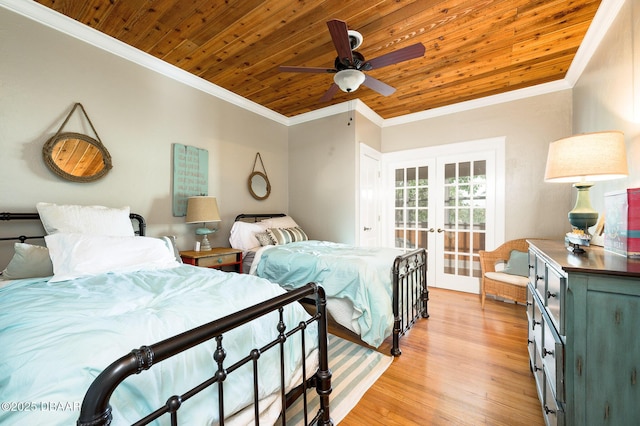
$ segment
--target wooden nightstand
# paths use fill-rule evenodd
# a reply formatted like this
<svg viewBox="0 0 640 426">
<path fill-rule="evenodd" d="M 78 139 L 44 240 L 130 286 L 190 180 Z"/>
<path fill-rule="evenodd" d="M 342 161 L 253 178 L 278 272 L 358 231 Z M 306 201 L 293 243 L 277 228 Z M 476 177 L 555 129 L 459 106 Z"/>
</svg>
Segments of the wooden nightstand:
<svg viewBox="0 0 640 426">
<path fill-rule="evenodd" d="M 204 251 L 181 251 L 180 255 L 184 263 L 196 266 L 220 269 L 231 267 L 238 273 L 242 273 L 242 257 L 243 251 L 236 249 L 219 247 L 221 248 L 212 248 L 212 250 Z"/>
</svg>

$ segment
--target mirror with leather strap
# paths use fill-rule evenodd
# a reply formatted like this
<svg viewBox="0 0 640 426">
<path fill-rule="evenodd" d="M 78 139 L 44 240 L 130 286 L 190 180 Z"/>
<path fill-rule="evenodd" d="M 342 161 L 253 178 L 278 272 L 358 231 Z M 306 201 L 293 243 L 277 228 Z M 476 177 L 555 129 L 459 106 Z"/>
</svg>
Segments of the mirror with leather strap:
<svg viewBox="0 0 640 426">
<path fill-rule="evenodd" d="M 80 103 L 76 103 L 57 133 L 44 144 L 42 153 L 44 161 L 51 171 L 63 179 L 76 182 L 91 182 L 101 178 L 112 168 L 112 162 L 110 154 L 100 139 L 83 107 Z M 77 107 L 81 109 L 95 134 L 96 138 L 81 133 L 69 132 L 62 132 L 62 130 Z"/>
<path fill-rule="evenodd" d="M 58 134 L 47 141 L 43 148 L 43 158 L 48 167 L 57 175 L 67 180 L 78 182 L 90 182 L 102 178 L 112 167 L 111 157 L 105 147 L 98 141 L 86 135 L 66 132 Z"/>
<path fill-rule="evenodd" d="M 249 178 L 249 190 L 251 194 L 255 199 L 262 200 L 266 199 L 270 195 L 271 187 L 268 178 L 264 173 L 260 172 L 253 172 Z"/>
</svg>

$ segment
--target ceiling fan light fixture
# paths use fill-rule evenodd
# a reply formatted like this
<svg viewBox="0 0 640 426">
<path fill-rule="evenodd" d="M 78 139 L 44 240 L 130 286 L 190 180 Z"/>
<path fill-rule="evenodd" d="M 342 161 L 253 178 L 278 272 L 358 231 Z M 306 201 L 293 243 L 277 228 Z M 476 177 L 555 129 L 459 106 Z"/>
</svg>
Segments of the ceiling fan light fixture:
<svg viewBox="0 0 640 426">
<path fill-rule="evenodd" d="M 339 87 L 342 91 L 347 92 L 352 92 L 358 89 L 361 84 L 365 81 L 365 77 L 364 73 L 358 70 L 352 69 L 346 69 L 337 72 L 334 76 L 334 81 Z"/>
</svg>

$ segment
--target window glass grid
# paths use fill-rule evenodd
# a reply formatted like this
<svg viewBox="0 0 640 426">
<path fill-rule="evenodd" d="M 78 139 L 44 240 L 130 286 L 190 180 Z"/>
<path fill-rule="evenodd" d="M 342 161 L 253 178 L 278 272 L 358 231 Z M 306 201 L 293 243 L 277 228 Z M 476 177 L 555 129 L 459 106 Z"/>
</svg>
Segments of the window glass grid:
<svg viewBox="0 0 640 426">
<path fill-rule="evenodd" d="M 395 169 L 395 247 L 406 249 L 411 249 L 421 247 L 428 249 L 428 222 L 429 204 L 428 193 L 429 187 L 427 166 Z"/>
<path fill-rule="evenodd" d="M 477 277 L 481 276 L 478 251 L 485 249 L 486 219 L 486 162 L 485 160 L 445 164 L 444 195 L 444 218 L 445 240 L 444 244 L 445 256 L 445 273 L 457 275 Z"/>
</svg>

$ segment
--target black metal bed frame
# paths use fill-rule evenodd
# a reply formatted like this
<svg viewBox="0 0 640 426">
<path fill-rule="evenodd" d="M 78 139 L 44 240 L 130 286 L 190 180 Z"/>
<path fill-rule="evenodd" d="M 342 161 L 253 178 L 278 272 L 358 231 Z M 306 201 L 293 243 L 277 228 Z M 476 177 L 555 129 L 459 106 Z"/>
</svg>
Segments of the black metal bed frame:
<svg viewBox="0 0 640 426">
<path fill-rule="evenodd" d="M 254 372 L 253 401 L 255 424 L 259 426 L 258 382 L 257 377 L 258 359 L 265 351 L 276 348 L 280 348 L 280 396 L 283 407 L 288 407 L 290 393 L 300 394 L 304 401 L 304 425 L 333 425 L 329 409 L 329 396 L 331 392 L 331 371 L 328 365 L 326 299 L 323 288 L 311 282 L 305 286 L 155 344 L 141 347 L 122 357 L 106 368 L 94 381 L 89 388 L 82 402 L 78 426 L 94 426 L 109 425 L 112 417 L 112 410 L 109 404 L 109 398 L 118 385 L 131 375 L 138 374 L 162 361 L 211 339 L 216 339 L 217 347 L 212 357 L 218 367 L 214 374 L 199 385 L 180 395 L 173 395 L 160 407 L 139 421 L 134 425 L 146 425 L 166 414 L 170 415 L 171 425 L 177 425 L 179 408 L 190 398 L 207 388 L 215 385 L 218 389 L 217 409 L 219 413 L 224 413 L 223 394 L 224 382 L 229 375 L 242 366 L 251 363 Z M 307 326 L 316 320 L 318 324 L 319 365 L 315 374 L 288 394 L 285 393 L 284 374 L 284 345 L 287 339 L 296 333 L 301 333 L 301 351 L 305 354 L 306 346 L 304 331 Z M 243 358 L 232 365 L 224 365 L 226 353 L 223 344 L 224 333 L 270 313 L 274 311 L 279 311 L 278 337 L 261 348 L 255 348 Z M 308 320 L 299 324 L 288 331 L 283 318 L 284 306 L 310 297 L 315 295 L 317 313 Z M 310 420 L 307 405 L 307 389 L 315 387 L 320 401 L 320 409 Z M 286 410 L 282 409 L 281 416 L 282 425 L 286 425 Z M 303 377 L 307 377 L 303 356 L 302 361 Z M 224 420 L 221 415 L 220 426 L 224 425 Z"/>
<path fill-rule="evenodd" d="M 392 307 L 394 316 L 393 335 L 391 354 L 395 356 L 401 355 L 399 340 L 400 336 L 405 334 L 416 322 L 420 318 L 429 318 L 428 307 L 429 293 L 427 283 L 427 253 L 424 247 L 396 256 L 392 268 Z M 256 222 L 262 219 L 287 216 L 281 213 L 268 214 L 264 213 L 256 214 L 241 214 L 235 217 L 235 221 L 251 221 Z"/>
<path fill-rule="evenodd" d="M 146 425 L 168 414 L 172 425 L 178 425 L 178 412 L 184 402 L 213 385 L 218 387 L 217 413 L 224 413 L 224 383 L 227 377 L 242 366 L 250 363 L 253 369 L 254 379 L 253 383 L 254 399 L 253 403 L 255 424 L 259 426 L 258 378 L 258 358 L 268 350 L 280 349 L 280 397 L 283 408 L 280 419 L 282 425 L 286 425 L 286 408 L 299 398 L 303 398 L 304 425 L 334 425 L 330 416 L 329 397 L 332 391 L 331 382 L 332 373 L 329 367 L 326 302 L 325 290 L 314 282 L 299 288 L 157 343 L 135 349 L 115 361 L 98 375 L 85 394 L 76 426 L 110 426 L 112 419 L 112 408 L 109 403 L 111 396 L 117 387 L 129 376 L 142 373 L 162 361 L 212 339 L 216 339 L 216 349 L 212 355 L 217 370 L 199 385 L 182 394 L 169 397 L 165 404 L 134 424 Z M 279 313 L 279 321 L 277 325 L 278 337 L 260 348 L 255 348 L 243 358 L 229 366 L 224 364 L 226 353 L 223 343 L 225 333 L 275 311 Z M 302 358 L 302 382 L 289 392 L 285 394 L 284 363 L 284 345 L 287 339 L 296 333 L 301 333 L 301 353 L 306 353 L 305 329 L 316 321 L 318 329 L 318 369 L 308 380 L 304 356 Z M 284 306 L 301 301 L 315 304 L 315 313 L 307 320 L 289 328 L 284 321 Z M 308 409 L 307 389 L 315 388 L 319 398 L 320 408 L 311 419 Z M 2 212 L 0 220 L 40 220 L 39 213 L 14 213 Z M 136 235 L 145 236 L 147 223 L 141 215 L 131 213 L 130 218 L 138 224 Z M 44 236 L 22 236 L 16 237 L 1 237 L 0 241 L 38 239 Z M 224 425 L 224 418 L 221 414 L 220 426 Z"/>
</svg>

